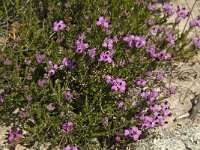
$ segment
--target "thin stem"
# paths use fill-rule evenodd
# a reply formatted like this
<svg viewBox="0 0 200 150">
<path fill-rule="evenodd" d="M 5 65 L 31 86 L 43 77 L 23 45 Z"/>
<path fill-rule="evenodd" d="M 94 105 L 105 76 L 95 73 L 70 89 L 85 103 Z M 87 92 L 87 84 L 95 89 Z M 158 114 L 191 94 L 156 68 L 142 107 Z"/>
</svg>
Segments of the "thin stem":
<svg viewBox="0 0 200 150">
<path fill-rule="evenodd" d="M 190 11 L 189 10 L 189 15 L 183 30 L 181 36 L 183 34 L 189 21 L 190 17 L 195 5 L 196 5 L 197 0 L 195 0 L 195 1 Z"/>
<path fill-rule="evenodd" d="M 190 9 L 189 5 L 187 1 L 188 0 L 185 0 L 185 2 L 188 8 L 189 11 Z M 197 37 L 197 29 L 195 27 L 195 33 Z M 192 12 L 191 15 L 192 21 L 194 19 L 193 14 L 192 16 Z"/>
</svg>

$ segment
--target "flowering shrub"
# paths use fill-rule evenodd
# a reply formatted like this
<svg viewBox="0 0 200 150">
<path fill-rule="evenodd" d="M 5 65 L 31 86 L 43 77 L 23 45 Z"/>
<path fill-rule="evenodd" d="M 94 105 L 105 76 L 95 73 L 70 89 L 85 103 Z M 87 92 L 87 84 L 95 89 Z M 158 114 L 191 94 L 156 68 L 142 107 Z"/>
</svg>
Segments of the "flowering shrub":
<svg viewBox="0 0 200 150">
<path fill-rule="evenodd" d="M 8 19 L 5 26 L 0 27 L 8 41 L 1 50 L 0 67 L 0 90 L 0 108 L 2 125 L 11 125 L 12 129 L 8 136 L 9 144 L 14 146 L 18 143 L 26 145 L 30 145 L 37 141 L 41 144 L 49 141 L 51 150 L 57 146 L 65 150 L 90 149 L 97 147 L 103 147 L 108 149 L 117 148 L 123 149 L 129 144 L 141 139 L 147 133 L 148 129 L 165 124 L 165 118 L 170 114 L 168 106 L 162 100 L 175 93 L 176 87 L 167 87 L 162 81 L 164 74 L 154 71 L 158 67 L 169 64 L 178 59 L 186 59 L 193 55 L 196 50 L 200 48 L 200 41 L 198 37 L 187 39 L 187 34 L 194 28 L 199 26 L 199 17 L 190 23 L 190 28 L 183 33 L 179 32 L 176 27 L 180 22 L 188 17 L 189 13 L 183 8 L 174 9 L 170 3 L 158 4 L 156 0 L 138 1 L 125 0 L 108 2 L 102 1 L 80 1 L 72 0 L 65 2 L 61 0 L 51 1 L 32 1 L 11 3 L 10 1 L 3 0 L 1 8 L 10 10 L 0 18 L 4 25 L 4 17 Z M 167 19 L 173 15 L 177 15 L 173 23 L 168 23 Z"/>
</svg>

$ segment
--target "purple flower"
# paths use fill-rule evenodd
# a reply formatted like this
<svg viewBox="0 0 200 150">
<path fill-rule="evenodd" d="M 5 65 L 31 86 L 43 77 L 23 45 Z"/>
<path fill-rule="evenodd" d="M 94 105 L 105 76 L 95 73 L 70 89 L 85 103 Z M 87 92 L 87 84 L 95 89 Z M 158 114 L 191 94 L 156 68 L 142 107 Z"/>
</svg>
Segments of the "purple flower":
<svg viewBox="0 0 200 150">
<path fill-rule="evenodd" d="M 107 127 L 108 125 L 108 119 L 106 119 L 103 123 L 104 127 Z"/>
<path fill-rule="evenodd" d="M 69 122 L 64 123 L 61 128 L 61 131 L 64 132 L 69 132 L 73 130 L 73 123 L 71 121 L 67 121 Z"/>
<path fill-rule="evenodd" d="M 124 132 L 125 137 L 129 136 L 130 134 L 129 130 L 127 128 Z"/>
<path fill-rule="evenodd" d="M 53 67 L 53 69 L 57 70 L 58 69 L 58 65 L 56 64 L 54 64 Z"/>
<path fill-rule="evenodd" d="M 154 11 L 155 9 L 155 5 L 151 3 L 149 3 L 147 7 L 148 7 L 149 10 Z"/>
<path fill-rule="evenodd" d="M 140 96 L 146 100 L 147 100 L 147 103 L 150 104 L 154 101 L 155 101 L 155 100 L 158 96 L 158 92 L 154 90 L 150 90 L 152 91 L 142 92 Z"/>
<path fill-rule="evenodd" d="M 154 116 L 155 117 L 160 115 L 160 112 L 159 112 L 161 108 L 160 109 L 160 105 L 155 104 L 155 105 L 150 106 L 150 110 L 151 110 Z"/>
<path fill-rule="evenodd" d="M 56 32 L 63 30 L 66 28 L 66 24 L 61 20 L 58 22 L 54 22 L 53 27 L 53 31 Z"/>
<path fill-rule="evenodd" d="M 51 75 L 54 75 L 55 74 L 55 70 L 53 69 L 51 69 L 47 72 Z"/>
<path fill-rule="evenodd" d="M 124 103 L 125 102 L 121 101 L 118 103 L 118 109 L 121 109 L 123 107 Z"/>
<path fill-rule="evenodd" d="M 63 64 L 66 68 L 73 69 L 75 66 L 75 61 L 69 60 L 68 58 L 64 57 L 62 61 L 62 66 Z"/>
<path fill-rule="evenodd" d="M 152 57 L 155 55 L 156 47 L 156 46 L 157 45 L 153 44 L 149 46 L 148 46 L 146 50 L 145 51 L 146 53 Z"/>
<path fill-rule="evenodd" d="M 155 122 L 153 118 L 148 116 L 144 116 L 142 119 L 143 123 L 142 121 L 142 128 L 146 129 L 155 127 Z"/>
<path fill-rule="evenodd" d="M 46 57 L 46 55 L 44 54 L 39 55 L 41 54 L 35 54 L 35 57 L 38 64 L 41 64 Z"/>
<path fill-rule="evenodd" d="M 105 51 L 107 52 L 103 52 L 100 54 L 100 58 L 97 60 L 99 61 L 102 62 L 100 61 L 111 63 L 113 62 L 112 57 L 112 53 L 109 51 Z"/>
<path fill-rule="evenodd" d="M 107 84 L 113 84 L 114 77 L 110 75 L 106 75 L 102 77 L 106 78 L 105 79 Z"/>
<path fill-rule="evenodd" d="M 152 72 L 150 69 L 149 71 L 147 71 L 146 75 L 149 77 L 151 77 L 153 73 Z"/>
<path fill-rule="evenodd" d="M 67 145 L 66 148 L 65 146 L 63 150 L 71 150 L 71 149 L 70 145 Z"/>
<path fill-rule="evenodd" d="M 94 48 L 89 50 L 88 49 L 88 54 L 93 60 L 95 58 L 96 54 L 96 48 Z"/>
<path fill-rule="evenodd" d="M 134 126 L 132 128 L 128 129 L 125 130 L 124 134 L 126 137 L 130 137 L 134 140 L 132 141 L 137 141 L 142 133 L 141 130 L 137 129 L 139 128 Z"/>
<path fill-rule="evenodd" d="M 159 25 L 155 25 L 152 30 L 153 35 L 154 34 L 158 34 L 157 33 L 162 31 L 162 27 Z"/>
<path fill-rule="evenodd" d="M 173 34 L 168 34 L 165 40 L 167 41 L 172 45 L 174 45 L 175 44 L 175 40 L 172 35 Z"/>
<path fill-rule="evenodd" d="M 118 37 L 116 36 L 118 35 L 114 36 L 112 40 L 113 40 L 113 42 L 117 43 L 118 41 Z"/>
<path fill-rule="evenodd" d="M 178 6 L 176 10 L 176 12 L 177 16 L 175 20 L 177 24 L 178 22 L 179 24 L 179 22 L 187 17 L 188 17 L 189 13 L 184 9 L 186 8 L 182 8 L 182 9 Z"/>
<path fill-rule="evenodd" d="M 65 146 L 63 150 L 78 150 L 78 147 L 77 146 L 73 146 L 67 145 L 66 148 Z"/>
<path fill-rule="evenodd" d="M 176 92 L 176 88 L 177 87 L 173 86 L 171 88 L 170 86 L 169 92 L 170 90 L 170 94 L 175 94 Z"/>
<path fill-rule="evenodd" d="M 103 42 L 102 46 L 109 49 L 109 50 L 113 49 L 113 39 L 109 38 L 105 38 L 104 42 Z"/>
<path fill-rule="evenodd" d="M 122 93 L 125 93 L 126 87 L 126 82 L 121 79 L 122 78 L 118 78 L 113 80 L 111 89 L 116 92 L 118 92 L 118 91 Z"/>
<path fill-rule="evenodd" d="M 38 87 L 39 85 L 42 89 L 45 85 L 46 83 L 46 81 L 42 79 L 43 80 L 39 79 L 37 83 L 38 83 Z"/>
<path fill-rule="evenodd" d="M 115 139 L 117 142 L 121 141 L 121 138 L 118 134 L 115 138 Z"/>
<path fill-rule="evenodd" d="M 82 38 L 79 38 L 76 42 L 76 52 L 79 54 L 83 53 L 84 50 L 88 48 L 89 48 L 89 44 L 88 43 L 84 43 L 84 42 Z"/>
<path fill-rule="evenodd" d="M 48 64 L 49 66 L 53 66 L 53 62 L 50 60 L 49 59 Z"/>
<path fill-rule="evenodd" d="M 153 19 L 148 19 L 147 22 L 148 25 L 154 25 L 155 23 Z"/>
<path fill-rule="evenodd" d="M 200 49 L 200 39 L 196 37 L 192 37 L 194 38 L 192 40 L 195 47 L 195 48 Z"/>
<path fill-rule="evenodd" d="M 77 146 L 73 146 L 72 149 L 73 150 L 78 150 L 78 147 Z"/>
<path fill-rule="evenodd" d="M 168 60 L 172 58 L 170 57 L 172 57 L 170 53 L 167 53 L 167 50 L 165 49 L 163 50 L 153 56 L 157 58 L 160 60 Z"/>
<path fill-rule="evenodd" d="M 19 131 L 13 130 L 9 132 L 8 137 L 9 142 L 12 142 L 15 138 L 19 138 L 22 137 L 22 133 Z"/>
<path fill-rule="evenodd" d="M 166 117 L 170 115 L 171 114 L 169 110 L 170 109 L 161 110 L 163 111 L 163 117 Z"/>
<path fill-rule="evenodd" d="M 155 105 L 150 106 L 150 109 L 154 112 L 158 112 L 159 108 L 159 105 L 155 104 Z"/>
<path fill-rule="evenodd" d="M 161 126 L 163 126 L 165 124 L 164 120 L 162 116 L 157 116 L 155 119 L 155 123 Z"/>
<path fill-rule="evenodd" d="M 64 95 L 65 99 L 69 101 L 70 103 L 72 101 L 73 97 L 73 96 L 70 91 L 67 91 Z"/>
<path fill-rule="evenodd" d="M 158 72 L 156 76 L 156 79 L 160 81 L 161 80 L 163 79 L 163 74 L 160 72 Z"/>
<path fill-rule="evenodd" d="M 132 106 L 135 106 L 136 105 L 136 101 L 133 101 L 132 104 Z"/>
<path fill-rule="evenodd" d="M 163 10 L 167 12 L 168 15 L 172 16 L 174 13 L 172 5 L 173 4 L 165 3 L 162 5 Z"/>
<path fill-rule="evenodd" d="M 105 20 L 103 16 L 100 16 L 97 21 L 96 24 L 97 25 L 101 26 L 107 29 L 109 28 L 109 24 L 106 19 Z"/>
<path fill-rule="evenodd" d="M 136 86 L 141 87 L 142 87 L 146 86 L 146 82 L 147 83 L 142 77 L 138 77 L 136 80 Z"/>
<path fill-rule="evenodd" d="M 20 117 L 23 118 L 28 116 L 28 112 L 22 111 L 20 111 L 19 114 Z"/>
<path fill-rule="evenodd" d="M 53 103 L 51 103 L 47 105 L 47 109 L 50 111 L 53 111 L 55 109 L 55 105 L 54 107 Z"/>
<path fill-rule="evenodd" d="M 123 59 L 121 59 L 119 65 L 121 67 L 123 67 L 125 63 L 125 60 Z"/>
<path fill-rule="evenodd" d="M 3 63 L 5 64 L 3 65 L 12 65 L 12 61 L 10 59 L 6 58 L 6 61 L 5 59 Z"/>
<path fill-rule="evenodd" d="M 199 16 L 197 17 L 189 23 L 190 27 L 195 27 L 196 26 L 200 27 L 200 17 Z"/>
<path fill-rule="evenodd" d="M 142 37 L 136 36 L 135 39 L 135 46 L 138 48 L 140 48 L 146 45 L 146 41 L 144 37 Z"/>
<path fill-rule="evenodd" d="M 123 38 L 123 41 L 127 42 L 130 48 L 131 47 L 133 46 L 134 39 L 135 39 L 134 35 L 129 35 L 131 36 L 127 36 Z"/>
</svg>

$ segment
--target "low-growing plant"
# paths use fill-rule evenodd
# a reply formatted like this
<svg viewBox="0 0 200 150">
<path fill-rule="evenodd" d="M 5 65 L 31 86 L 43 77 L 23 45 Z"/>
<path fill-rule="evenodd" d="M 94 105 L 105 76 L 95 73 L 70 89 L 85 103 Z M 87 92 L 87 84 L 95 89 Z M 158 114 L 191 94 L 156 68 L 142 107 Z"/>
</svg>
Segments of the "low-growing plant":
<svg viewBox="0 0 200 150">
<path fill-rule="evenodd" d="M 175 9 L 168 3 L 160 4 L 153 0 L 140 1 L 124 0 L 110 0 L 106 1 L 92 0 L 79 1 L 71 0 L 67 2 L 63 0 L 56 0 L 48 1 L 44 0 L 14 1 L 2 0 L 1 5 L 1 29 L 5 42 L 1 42 L 0 67 L 0 87 L 1 91 L 0 98 L 0 107 L 1 117 L 0 121 L 2 125 L 10 125 L 12 128 L 8 135 L 8 146 L 13 147 L 18 143 L 28 146 L 33 146 L 36 141 L 40 143 L 50 143 L 48 148 L 53 149 L 57 146 L 66 150 L 87 149 L 113 149 L 117 148 L 124 149 L 130 144 L 146 136 L 149 129 L 166 124 L 164 118 L 170 115 L 168 104 L 161 101 L 175 93 L 176 87 L 168 87 L 162 81 L 164 74 L 154 70 L 158 67 L 170 64 L 175 60 L 186 59 L 192 56 L 200 47 L 200 41 L 198 37 L 191 39 L 187 38 L 188 33 L 196 26 L 200 27 L 200 21 L 198 17 L 190 23 L 190 28 L 183 33 L 176 29 L 180 22 L 188 17 L 189 13 L 184 9 L 179 7 Z M 169 23 L 167 18 L 176 15 L 174 22 Z"/>
</svg>

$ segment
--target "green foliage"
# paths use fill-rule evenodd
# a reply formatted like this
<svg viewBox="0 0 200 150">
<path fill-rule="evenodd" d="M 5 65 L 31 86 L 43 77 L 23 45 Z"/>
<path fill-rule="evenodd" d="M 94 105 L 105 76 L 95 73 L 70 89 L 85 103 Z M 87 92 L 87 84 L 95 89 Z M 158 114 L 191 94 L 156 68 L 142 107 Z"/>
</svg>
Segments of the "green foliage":
<svg viewBox="0 0 200 150">
<path fill-rule="evenodd" d="M 100 146 L 108 149 L 115 148 L 124 149 L 128 143 L 133 141 L 129 139 L 120 141 L 119 143 L 115 141 L 115 135 L 123 136 L 125 129 L 133 125 L 140 126 L 141 122 L 134 116 L 140 111 L 149 107 L 144 99 L 141 98 L 139 94 L 135 96 L 130 94 L 132 90 L 138 90 L 134 85 L 138 77 L 146 77 L 147 71 L 154 70 L 159 66 L 166 65 L 169 61 L 161 61 L 149 58 L 146 53 L 144 48 L 139 49 L 133 46 L 129 51 L 123 39 L 124 35 L 128 35 L 132 34 L 140 36 L 144 35 L 146 39 L 150 41 L 147 46 L 155 42 L 160 52 L 163 48 L 167 48 L 177 59 L 190 58 L 195 50 L 194 46 L 185 49 L 187 38 L 186 39 L 187 32 L 182 35 L 177 31 L 177 45 L 181 45 L 181 49 L 178 53 L 165 41 L 158 35 L 154 37 L 150 34 L 152 27 L 146 23 L 148 19 L 152 18 L 153 14 L 147 7 L 150 0 L 140 3 L 130 0 L 86 0 L 82 1 L 72 0 L 68 1 L 62 0 L 4 0 L 0 2 L 0 19 L 2 24 L 0 30 L 3 35 L 7 39 L 5 43 L 0 43 L 2 48 L 0 55 L 0 89 L 3 89 L 3 94 L 5 98 L 4 102 L 0 104 L 0 110 L 1 116 L 0 123 L 10 125 L 13 121 L 15 128 L 19 127 L 28 133 L 17 141 L 25 145 L 38 141 L 41 143 L 50 142 L 52 150 L 56 145 L 62 148 L 67 144 L 79 146 L 82 149 L 92 149 L 97 146 L 99 141 Z M 85 41 L 90 44 L 90 48 L 95 48 L 98 55 L 103 51 L 102 44 L 105 38 L 117 36 L 119 40 L 114 46 L 115 51 L 114 58 L 115 65 L 98 61 L 98 58 L 92 59 L 85 53 L 80 55 L 76 53 L 76 48 L 75 43 L 79 36 L 84 33 L 86 37 Z M 111 86 L 105 83 L 103 75 L 111 75 L 116 78 L 120 77 L 126 81 L 126 94 L 111 92 Z M 49 66 L 47 61 L 50 61 L 61 66 L 64 56 L 76 62 L 75 69 L 59 68 L 54 75 L 44 78 Z M 111 26 L 109 35 L 105 30 L 96 25 L 96 21 L 101 15 L 108 19 Z M 58 20 L 62 20 L 66 23 L 67 28 L 61 32 L 53 32 L 53 23 Z M 73 122 L 73 131 L 69 133 L 63 133 L 60 128 L 67 120 Z M 168 16 L 161 16 L 157 14 L 154 18 L 156 24 L 168 27 L 166 22 Z M 36 63 L 35 54 L 46 54 L 45 60 L 40 64 Z M 71 102 L 67 101 L 64 95 L 66 91 L 70 91 L 75 98 Z M 125 111 L 118 108 L 118 104 L 122 100 L 127 107 Z M 161 83 L 153 82 L 147 89 L 148 91 Z M 44 79 L 46 83 L 44 87 L 38 86 L 38 81 Z M 4 65 L 6 58 L 12 60 L 12 65 Z M 51 111 L 47 109 L 48 105 L 52 103 L 56 109 Z M 102 124 L 107 118 L 110 124 L 105 128 Z M 121 59 L 127 60 L 124 67 L 120 66 Z M 133 108 L 130 103 L 130 100 L 136 100 L 137 103 Z M 156 100 L 155 103 L 166 97 L 166 95 Z M 22 117 L 21 112 L 28 113 Z M 128 62 L 129 58 L 133 60 Z M 26 63 L 30 60 L 30 64 Z"/>
</svg>

